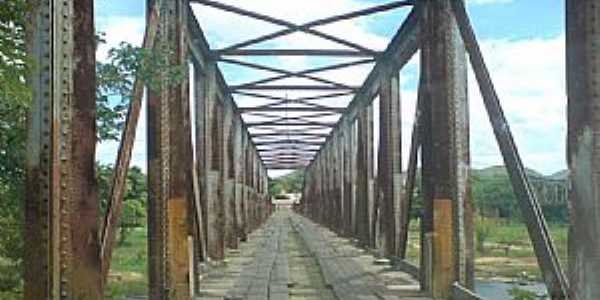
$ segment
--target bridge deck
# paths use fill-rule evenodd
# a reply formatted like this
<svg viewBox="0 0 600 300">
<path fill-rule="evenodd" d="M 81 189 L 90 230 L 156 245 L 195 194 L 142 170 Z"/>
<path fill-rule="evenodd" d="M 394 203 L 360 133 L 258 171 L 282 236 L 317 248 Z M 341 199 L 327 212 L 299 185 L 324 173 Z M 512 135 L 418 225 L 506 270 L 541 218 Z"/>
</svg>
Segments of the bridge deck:
<svg viewBox="0 0 600 300">
<path fill-rule="evenodd" d="M 273 215 L 263 228 L 257 231 L 249 238 L 249 242 L 243 244 L 238 251 L 230 251 L 224 264 L 211 267 L 201 281 L 199 299 L 359 299 L 431 299 L 419 291 L 418 282 L 409 275 L 403 272 L 391 270 L 390 266 L 375 264 L 375 258 L 367 252 L 352 245 L 350 240 L 339 237 L 323 227 L 301 216 L 289 211 L 280 211 Z"/>
</svg>

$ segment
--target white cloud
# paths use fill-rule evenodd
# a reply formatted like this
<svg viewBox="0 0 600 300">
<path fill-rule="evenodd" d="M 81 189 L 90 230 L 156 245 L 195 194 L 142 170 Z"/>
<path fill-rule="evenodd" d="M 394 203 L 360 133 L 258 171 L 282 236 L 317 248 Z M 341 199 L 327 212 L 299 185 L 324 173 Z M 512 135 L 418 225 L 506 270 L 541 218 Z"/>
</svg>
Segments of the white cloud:
<svg viewBox="0 0 600 300">
<path fill-rule="evenodd" d="M 521 154 L 526 165 L 547 173 L 556 171 L 565 167 L 566 106 L 564 54 L 564 35 L 545 39 L 512 40 L 504 39 L 481 41 L 482 50 Z M 283 27 L 241 17 L 203 6 L 192 5 L 212 47 L 218 48 L 275 31 Z M 244 1 L 236 0 L 227 3 L 299 23 L 358 9 L 366 6 L 355 0 L 334 0 L 318 5 L 308 5 L 302 1 L 288 1 L 283 5 L 277 0 Z M 475 79 L 471 74 L 469 81 L 471 112 L 471 141 L 473 166 L 480 167 L 502 163 L 482 102 Z M 100 29 L 107 33 L 108 45 L 99 51 L 99 58 L 105 57 L 107 48 L 116 45 L 121 41 L 128 41 L 137 44 L 141 42 L 144 24 L 144 18 L 121 18 L 102 18 Z M 416 99 L 416 82 L 418 78 L 418 57 L 415 57 L 401 74 L 403 107 L 403 125 L 404 155 L 408 154 L 408 144 Z M 353 20 L 318 28 L 328 33 L 344 36 L 355 42 L 377 49 L 383 49 L 389 39 L 370 32 L 364 22 Z M 298 33 L 268 43 L 269 47 L 282 48 L 341 48 L 345 47 L 302 33 Z M 319 75 L 351 84 L 360 84 L 373 65 L 368 65 L 340 71 L 325 72 Z M 315 61 L 311 59 L 285 57 L 281 59 L 266 61 L 272 65 L 296 70 L 315 66 Z M 469 4 L 478 5 L 508 3 L 512 0 L 470 0 Z M 309 94 L 306 92 L 271 92 L 270 94 L 292 98 Z M 238 97 L 240 105 L 256 104 L 261 101 Z M 329 102 L 323 101 L 317 103 L 334 105 L 347 103 L 347 98 Z M 288 79 L 278 84 L 307 83 L 303 80 Z M 244 72 L 233 72 L 225 76 L 229 78 L 240 78 Z M 139 139 L 145 140 L 145 136 L 138 135 Z M 268 46 L 259 44 L 257 48 Z M 100 144 L 99 151 L 104 147 Z M 137 162 L 145 165 L 142 160 Z"/>
<path fill-rule="evenodd" d="M 143 39 L 145 24 L 145 18 L 142 16 L 138 17 L 111 17 L 101 18 L 97 21 L 96 30 L 105 34 L 104 37 L 106 43 L 99 46 L 97 50 L 97 59 L 101 61 L 107 58 L 109 49 L 116 47 L 122 42 L 127 42 L 134 45 L 140 46 Z"/>
<path fill-rule="evenodd" d="M 548 39 L 508 40 L 491 40 L 482 42 L 482 50 L 506 116 L 525 165 L 546 173 L 554 172 L 566 168 L 565 155 L 566 122 L 565 54 L 564 35 Z M 471 108 L 471 128 L 473 161 L 475 166 L 480 166 L 502 163 L 474 76 L 470 74 L 469 81 Z"/>
</svg>

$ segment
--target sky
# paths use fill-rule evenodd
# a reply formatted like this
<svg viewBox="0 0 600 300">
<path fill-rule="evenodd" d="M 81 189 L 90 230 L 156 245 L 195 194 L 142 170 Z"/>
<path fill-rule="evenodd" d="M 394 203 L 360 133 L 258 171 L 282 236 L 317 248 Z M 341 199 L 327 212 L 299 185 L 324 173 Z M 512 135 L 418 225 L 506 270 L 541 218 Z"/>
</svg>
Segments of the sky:
<svg viewBox="0 0 600 300">
<path fill-rule="evenodd" d="M 524 164 L 544 174 L 550 174 L 565 169 L 566 111 L 564 24 L 564 0 L 546 0 L 542 6 L 538 0 L 469 0 L 468 12 Z M 97 31 L 104 32 L 107 43 L 98 49 L 97 59 L 105 61 L 108 49 L 124 42 L 141 45 L 145 23 L 145 1 L 95 0 Z M 360 9 L 383 3 L 375 0 L 282 1 L 276 0 L 227 0 L 222 2 L 299 23 Z M 212 48 L 216 49 L 277 30 L 281 27 L 194 4 L 194 11 Z M 393 11 L 319 27 L 321 31 L 342 37 L 377 50 L 383 50 L 406 16 L 410 8 L 401 8 Z M 471 159 L 474 169 L 503 164 L 474 77 L 470 72 L 469 82 Z M 401 70 L 402 126 L 404 166 L 407 158 L 415 106 L 418 75 L 418 54 Z M 296 33 L 253 47 L 345 49 L 344 47 L 307 34 Z M 300 57 L 268 58 L 263 57 L 245 60 L 293 70 L 300 70 L 339 61 Z M 238 84 L 272 75 L 268 72 L 251 70 L 222 63 L 218 64 L 229 84 Z M 370 70 L 373 64 L 332 72 L 322 72 L 323 77 L 354 85 L 360 85 Z M 146 148 L 145 113 L 143 111 L 136 136 L 132 163 L 145 169 Z M 97 147 L 97 159 L 104 163 L 114 163 L 118 143 L 104 142 Z M 234 96 L 238 107 L 257 104 L 256 100 L 245 97 Z M 319 104 L 343 106 L 349 102 L 349 97 L 340 97 Z M 301 92 L 280 92 L 273 95 L 293 98 L 306 94 Z M 302 84 L 310 82 L 302 79 L 291 79 L 273 84 Z M 270 172 L 271 177 L 283 172 Z M 260 118 L 245 117 L 246 121 Z"/>
</svg>

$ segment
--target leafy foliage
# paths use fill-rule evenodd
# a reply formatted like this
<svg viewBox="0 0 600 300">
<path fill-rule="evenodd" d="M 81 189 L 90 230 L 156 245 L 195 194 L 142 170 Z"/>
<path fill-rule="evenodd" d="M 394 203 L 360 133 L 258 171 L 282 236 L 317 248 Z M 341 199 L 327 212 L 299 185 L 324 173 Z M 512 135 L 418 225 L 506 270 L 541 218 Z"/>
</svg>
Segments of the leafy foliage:
<svg viewBox="0 0 600 300">
<path fill-rule="evenodd" d="M 512 300 L 538 300 L 547 299 L 547 297 L 545 296 L 539 296 L 534 292 L 523 289 L 516 287 L 514 287 L 508 291 L 509 295 L 514 299 Z"/>
<path fill-rule="evenodd" d="M 0 290 L 11 290 L 18 289 L 21 284 L 21 270 L 23 247 L 22 232 L 23 220 L 21 195 L 25 192 L 23 186 L 24 176 L 24 161 L 27 121 L 27 110 L 30 100 L 30 94 L 24 79 L 28 71 L 28 64 L 24 39 L 24 28 L 26 5 L 24 0 L 2 2 L 0 9 L 0 171 L 0 227 L 2 231 L 0 238 Z M 7 298 L 10 296 L 0 294 L 0 298 Z"/>
<path fill-rule="evenodd" d="M 146 206 L 147 192 L 146 177 L 138 167 L 131 167 L 128 171 L 126 182 L 126 188 L 123 200 L 123 207 L 119 237 L 119 243 L 122 244 L 125 242 L 128 235 L 133 228 L 141 227 L 145 223 L 146 213 Z M 101 207 L 103 212 L 105 211 L 110 192 L 111 180 L 115 169 L 110 165 L 96 165 L 99 197 L 101 201 Z"/>
<path fill-rule="evenodd" d="M 187 74 L 184 66 L 171 64 L 163 58 L 171 56 L 172 51 L 169 47 L 160 45 L 155 49 L 149 50 L 124 42 L 117 48 L 109 49 L 107 62 L 98 62 L 96 66 L 97 82 L 96 100 L 98 135 L 100 140 L 117 140 L 123 127 L 128 105 L 132 97 L 134 80 L 139 77 L 151 90 L 159 91 L 162 86 L 169 86 L 181 82 Z M 104 42 L 102 35 L 98 35 L 98 43 Z"/>
<path fill-rule="evenodd" d="M 23 242 L 22 230 L 24 221 L 23 202 L 25 175 L 25 161 L 28 113 L 31 101 L 31 93 L 26 81 L 29 71 L 36 67 L 27 56 L 25 33 L 26 15 L 29 6 L 25 0 L 2 1 L 0 8 L 0 226 L 2 230 L 0 236 L 0 290 L 17 290 L 21 287 Z M 167 47 L 159 46 L 157 50 L 145 50 L 125 43 L 110 51 L 108 62 L 98 62 L 96 67 L 97 77 L 97 88 L 96 92 L 98 140 L 117 140 L 122 129 L 128 103 L 131 99 L 133 82 L 137 75 L 141 78 L 153 89 L 178 82 L 185 76 L 185 67 L 176 65 L 170 65 L 166 59 L 172 53 Z M 124 206 L 125 219 L 129 215 L 138 216 L 145 213 L 145 180 L 139 169 L 133 169 L 128 178 L 128 188 Z M 111 175 L 106 166 L 99 166 L 99 181 L 109 178 Z M 101 184 L 100 194 L 107 193 L 107 185 Z M 123 242 L 129 228 L 121 231 L 121 238 Z M 0 299 L 8 298 L 8 295 L 0 294 Z M 103 43 L 101 34 L 96 42 Z M 163 82 L 157 78 L 167 78 Z"/>
<path fill-rule="evenodd" d="M 284 176 L 272 179 L 269 182 L 269 194 L 274 195 L 285 193 L 302 193 L 303 179 L 303 174 L 301 170 L 297 170 L 293 172 Z"/>
</svg>

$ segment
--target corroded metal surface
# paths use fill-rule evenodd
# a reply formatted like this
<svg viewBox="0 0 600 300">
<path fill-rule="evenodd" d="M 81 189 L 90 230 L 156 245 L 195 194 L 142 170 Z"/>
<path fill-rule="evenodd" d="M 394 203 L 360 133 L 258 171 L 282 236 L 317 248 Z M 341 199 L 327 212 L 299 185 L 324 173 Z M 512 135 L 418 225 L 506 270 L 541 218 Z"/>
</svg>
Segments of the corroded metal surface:
<svg viewBox="0 0 600 300">
<path fill-rule="evenodd" d="M 414 8 L 383 53 L 316 30 L 317 26 L 415 4 L 411 1 L 398 1 L 299 25 L 211 0 L 191 1 L 283 26 L 281 30 L 219 50 L 211 50 L 187 1 L 160 1 L 162 10 L 150 13 L 144 47 L 151 48 L 155 36 L 175 51 L 163 58 L 174 65 L 192 62 L 194 69 L 195 120 L 190 119 L 189 81 L 148 91 L 148 206 L 150 299 L 188 299 L 200 282 L 200 266 L 211 260 L 223 260 L 227 248 L 235 248 L 266 221 L 273 210 L 268 190 L 267 168 L 306 168 L 300 212 L 339 234 L 358 239 L 362 247 L 382 247 L 384 255 L 404 257 L 412 195 L 417 171 L 417 151 L 421 148 L 423 197 L 422 232 L 421 287 L 442 298 L 458 292 L 468 298 L 473 284 L 473 228 L 469 181 L 469 132 L 464 45 L 468 51 L 496 137 L 520 203 L 545 280 L 554 299 L 567 298 L 567 286 L 534 191 L 548 191 L 528 180 L 461 0 L 421 1 Z M 27 166 L 26 233 L 25 299 L 100 299 L 121 209 L 124 186 L 144 84 L 137 80 L 123 137 L 102 234 L 98 236 L 98 204 L 94 180 L 95 106 L 93 6 L 90 0 L 33 0 L 28 35 L 29 51 L 38 65 L 30 79 L 34 91 Z M 600 285 L 594 272 L 598 267 L 598 221 L 596 217 L 594 137 L 596 131 L 594 104 L 598 97 L 598 5 L 592 0 L 569 0 L 568 9 L 569 166 L 571 170 L 570 203 L 575 213 L 570 240 L 570 296 L 574 299 L 596 299 Z M 400 104 L 398 72 L 421 46 L 421 66 L 418 101 L 407 175 L 402 174 L 400 143 Z M 295 71 L 225 58 L 232 55 L 274 55 L 365 56 L 369 59 L 365 59 Z M 242 47 L 298 31 L 312 34 L 354 48 L 350 50 L 312 49 L 247 49 Z M 228 87 L 216 61 L 277 73 L 277 75 Z M 377 61 L 360 88 L 313 74 Z M 250 90 L 282 90 L 344 90 L 292 99 Z M 232 95 L 241 95 L 272 102 L 256 106 L 237 108 Z M 348 108 L 321 105 L 311 101 L 352 95 Z M 321 85 L 264 85 L 292 77 L 308 79 Z M 311 117 L 273 115 L 289 104 L 301 104 L 288 111 L 312 113 Z M 380 94 L 380 132 L 374 132 L 373 99 Z M 244 122 L 242 115 L 266 118 L 261 121 Z M 196 129 L 194 158 L 191 135 L 192 121 Z M 374 153 L 375 134 L 379 134 L 379 153 Z M 343 112 L 339 121 L 323 121 L 322 117 L 336 117 Z"/>
<path fill-rule="evenodd" d="M 569 295 L 571 299 L 589 300 L 600 298 L 600 277 L 598 273 L 600 266 L 600 204 L 598 167 L 600 167 L 598 135 L 600 128 L 598 103 L 600 102 L 600 3 L 592 0 L 569 0 L 566 7 L 567 19 L 566 41 L 567 51 L 568 128 L 568 137 L 567 156 L 570 172 L 570 181 L 569 200 L 571 211 L 571 227 L 569 233 L 569 280 L 570 286 Z"/>
<path fill-rule="evenodd" d="M 33 89 L 33 102 L 29 132 L 27 160 L 26 231 L 25 276 L 25 299 L 102 299 L 102 284 L 100 268 L 97 218 L 99 213 L 94 172 L 95 128 L 95 57 L 93 14 L 93 3 L 89 1 L 31 1 L 30 24 L 27 33 L 29 52 L 37 65 L 29 79 Z"/>
<path fill-rule="evenodd" d="M 423 12 L 421 20 L 421 71 L 426 74 L 423 82 L 427 97 L 425 101 L 431 102 L 423 112 L 428 115 L 428 142 L 423 144 L 423 150 L 429 154 L 423 157 L 423 164 L 429 170 L 422 176 L 429 176 L 424 185 L 425 199 L 429 206 L 432 225 L 423 234 L 433 236 L 431 253 L 433 261 L 426 261 L 424 267 L 432 270 L 431 277 L 424 280 L 432 283 L 431 289 L 435 297 L 448 297 L 451 293 L 451 286 L 454 281 L 472 285 L 473 279 L 472 220 L 470 192 L 468 181 L 468 170 L 470 165 L 469 146 L 466 57 L 464 47 L 455 20 L 446 16 L 451 15 L 450 1 L 425 1 L 423 5 Z"/>
</svg>

